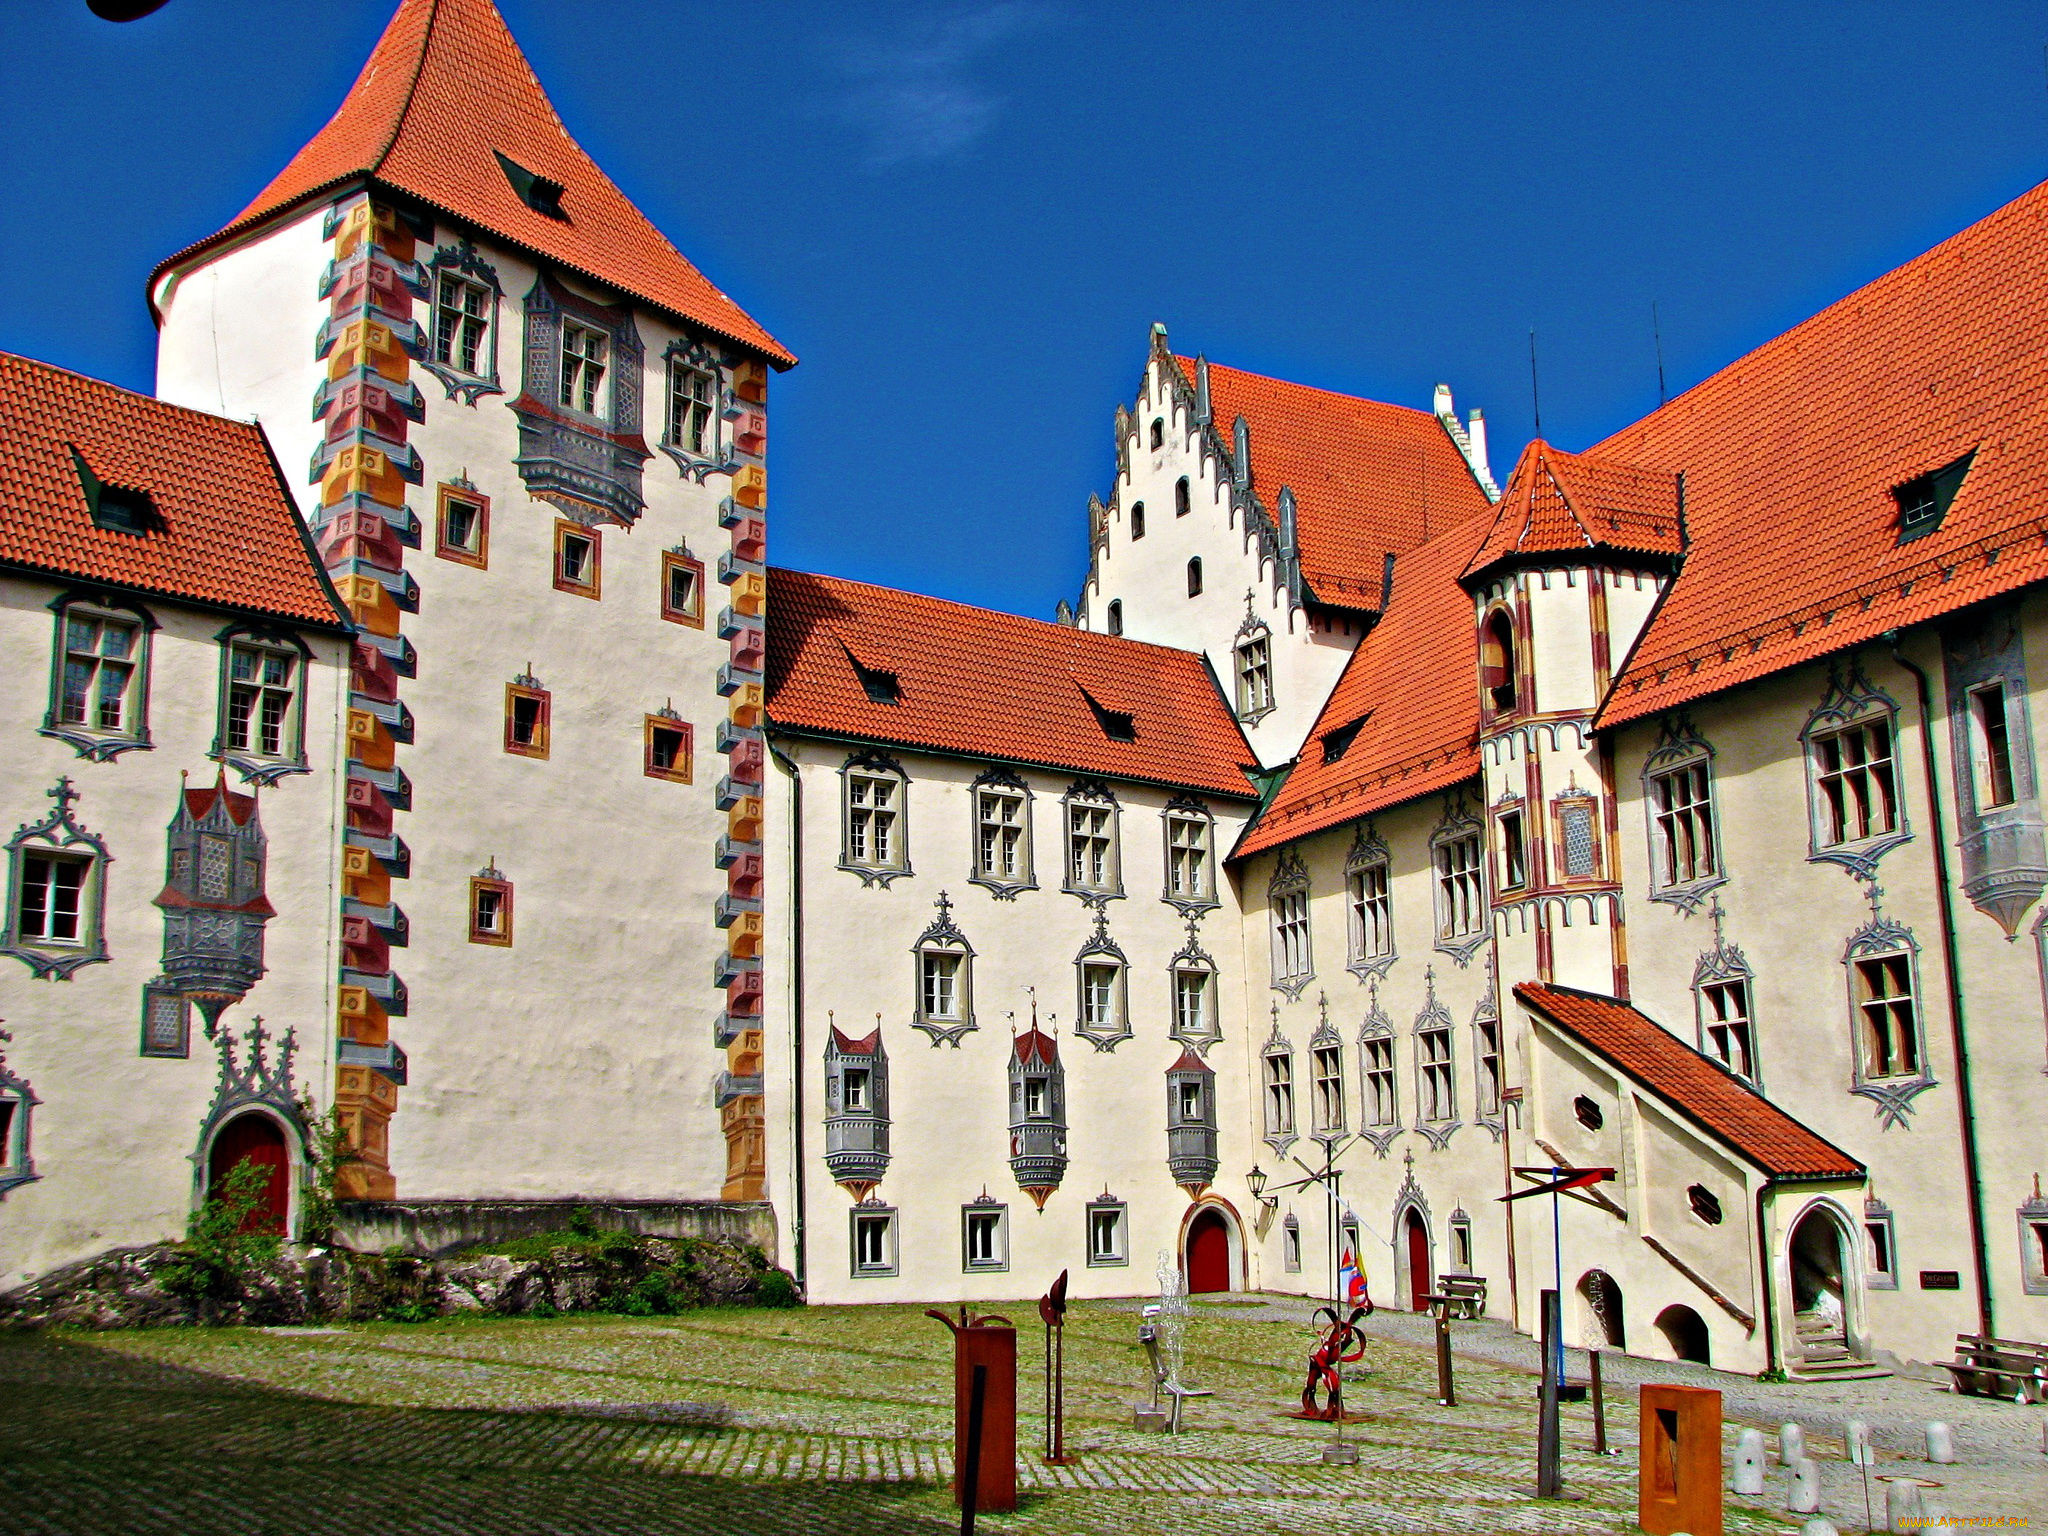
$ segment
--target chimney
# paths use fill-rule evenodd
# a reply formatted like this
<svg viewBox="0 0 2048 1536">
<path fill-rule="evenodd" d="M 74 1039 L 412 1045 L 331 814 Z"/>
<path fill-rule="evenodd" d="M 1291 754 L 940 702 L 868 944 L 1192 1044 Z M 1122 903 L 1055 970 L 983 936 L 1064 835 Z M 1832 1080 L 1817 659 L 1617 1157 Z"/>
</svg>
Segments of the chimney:
<svg viewBox="0 0 2048 1536">
<path fill-rule="evenodd" d="M 1470 412 L 1467 434 L 1469 441 L 1469 461 L 1473 466 L 1476 475 L 1482 483 L 1490 487 L 1494 484 L 1490 469 L 1486 424 L 1481 409 L 1475 408 Z"/>
</svg>

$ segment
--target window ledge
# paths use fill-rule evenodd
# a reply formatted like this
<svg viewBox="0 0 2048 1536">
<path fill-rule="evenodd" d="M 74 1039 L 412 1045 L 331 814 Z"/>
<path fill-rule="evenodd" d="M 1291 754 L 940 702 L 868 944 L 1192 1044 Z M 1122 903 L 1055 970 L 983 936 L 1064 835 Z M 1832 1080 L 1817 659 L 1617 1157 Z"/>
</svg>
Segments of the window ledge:
<svg viewBox="0 0 2048 1536">
<path fill-rule="evenodd" d="M 1039 888 L 1035 879 L 1012 881 L 971 873 L 968 882 L 988 890 L 994 899 L 1004 901 L 1013 901 L 1020 892 L 1035 890 Z"/>
<path fill-rule="evenodd" d="M 1648 897 L 1651 901 L 1674 906 L 1688 916 L 1695 915 L 1711 893 L 1726 884 L 1728 879 L 1724 872 L 1713 876 L 1690 882 L 1665 886 L 1651 890 Z"/>
<path fill-rule="evenodd" d="M 908 865 L 897 867 L 883 867 L 854 863 L 842 858 L 837 865 L 837 869 L 857 875 L 865 888 L 878 885 L 886 890 L 895 879 L 911 877 L 914 872 Z"/>
<path fill-rule="evenodd" d="M 501 394 L 506 393 L 495 376 L 466 373 L 447 364 L 429 359 L 420 359 L 418 365 L 442 383 L 448 398 L 460 400 L 464 404 L 474 408 L 480 396 L 488 394 Z"/>
<path fill-rule="evenodd" d="M 1905 829 L 1878 837 L 1826 847 L 1815 846 L 1808 855 L 1808 862 L 1825 862 L 1839 864 L 1864 879 L 1874 878 L 1882 858 L 1892 850 L 1913 840 L 1913 834 Z"/>
<path fill-rule="evenodd" d="M 293 774 L 309 773 L 310 769 L 304 758 L 288 759 L 216 751 L 209 754 L 212 759 L 236 770 L 244 782 L 267 786 Z"/>
</svg>

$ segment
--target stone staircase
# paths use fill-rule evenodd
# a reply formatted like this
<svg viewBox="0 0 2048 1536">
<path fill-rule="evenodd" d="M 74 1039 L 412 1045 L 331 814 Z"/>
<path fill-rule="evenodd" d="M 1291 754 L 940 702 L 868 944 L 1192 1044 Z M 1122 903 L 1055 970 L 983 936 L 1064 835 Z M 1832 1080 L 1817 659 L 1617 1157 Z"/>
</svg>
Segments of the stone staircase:
<svg viewBox="0 0 2048 1536">
<path fill-rule="evenodd" d="M 1795 1341 L 1797 1348 L 1787 1362 L 1789 1375 L 1794 1379 L 1811 1381 L 1876 1379 L 1891 1376 L 1890 1371 L 1855 1356 L 1848 1350 L 1842 1326 L 1814 1313 L 1801 1313 L 1795 1317 Z"/>
</svg>

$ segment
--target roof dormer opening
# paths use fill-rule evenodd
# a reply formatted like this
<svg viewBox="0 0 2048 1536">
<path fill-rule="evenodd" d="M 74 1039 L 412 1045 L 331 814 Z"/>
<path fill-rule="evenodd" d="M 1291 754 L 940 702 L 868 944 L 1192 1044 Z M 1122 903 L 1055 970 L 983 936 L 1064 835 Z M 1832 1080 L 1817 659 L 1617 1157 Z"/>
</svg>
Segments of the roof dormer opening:
<svg viewBox="0 0 2048 1536">
<path fill-rule="evenodd" d="M 869 666 L 861 661 L 842 640 L 841 647 L 868 700 L 873 703 L 892 706 L 901 703 L 901 692 L 899 676 L 896 672 Z"/>
<path fill-rule="evenodd" d="M 1134 716 L 1130 713 L 1106 708 L 1084 685 L 1076 684 L 1089 706 L 1106 738 L 1115 742 L 1131 743 L 1137 740 Z"/>
<path fill-rule="evenodd" d="M 563 184 L 529 170 L 515 162 L 501 152 L 493 151 L 514 192 L 526 206 L 547 217 L 566 222 L 568 217 L 560 203 L 565 188 Z"/>
<path fill-rule="evenodd" d="M 1942 523 L 1974 459 L 1974 449 L 1948 465 L 1917 477 L 1894 488 L 1892 493 L 1898 508 L 1898 543 L 1903 544 L 1935 531 Z"/>
<path fill-rule="evenodd" d="M 149 493 L 141 488 L 113 484 L 100 479 L 77 450 L 72 448 L 74 463 L 86 499 L 89 516 L 95 528 L 138 535 L 164 531 L 165 525 Z"/>
<path fill-rule="evenodd" d="M 1340 760 L 1355 740 L 1369 716 L 1362 716 L 1322 734 L 1321 740 L 1324 763 L 1333 763 Z"/>
</svg>

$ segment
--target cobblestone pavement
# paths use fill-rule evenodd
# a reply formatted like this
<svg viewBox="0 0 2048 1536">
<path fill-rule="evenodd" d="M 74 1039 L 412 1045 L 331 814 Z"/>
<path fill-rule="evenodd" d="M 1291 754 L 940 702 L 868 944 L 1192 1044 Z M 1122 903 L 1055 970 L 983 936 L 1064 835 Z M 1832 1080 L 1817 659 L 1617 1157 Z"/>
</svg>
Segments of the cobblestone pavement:
<svg viewBox="0 0 2048 1536">
<path fill-rule="evenodd" d="M 326 1330 L 172 1330 L 0 1337 L 0 1531 L 69 1536 L 272 1532 L 303 1536 L 741 1533 L 935 1533 L 959 1528 L 944 1484 L 950 1473 L 949 1335 L 914 1307 L 705 1312 L 669 1319 L 464 1320 Z M 1328 1429 L 1279 1416 L 1297 1399 L 1308 1336 L 1300 1304 L 1199 1304 L 1188 1337 L 1188 1372 L 1216 1395 L 1191 1405 L 1189 1432 L 1174 1440 L 1131 1430 L 1130 1403 L 1143 1394 L 1132 1303 L 1081 1303 L 1067 1332 L 1069 1439 L 1077 1464 L 1047 1469 L 1037 1459 L 1040 1336 L 1028 1303 L 1007 1309 L 1020 1321 L 1023 1509 L 982 1523 L 997 1533 L 1145 1533 L 1622 1532 L 1633 1530 L 1634 1411 L 1620 1400 L 1609 1415 L 1620 1458 L 1592 1458 L 1588 1410 L 1566 1408 L 1567 1483 L 1581 1499 L 1548 1503 L 1532 1498 L 1534 1413 L 1528 1342 L 1486 1325 L 1461 1329 L 1457 1408 L 1434 1402 L 1434 1362 L 1411 1318 L 1386 1319 L 1347 1395 L 1364 1455 L 1356 1469 L 1320 1465 Z M 1782 1514 L 1730 1507 L 1731 1534 L 1787 1530 Z"/>
</svg>

